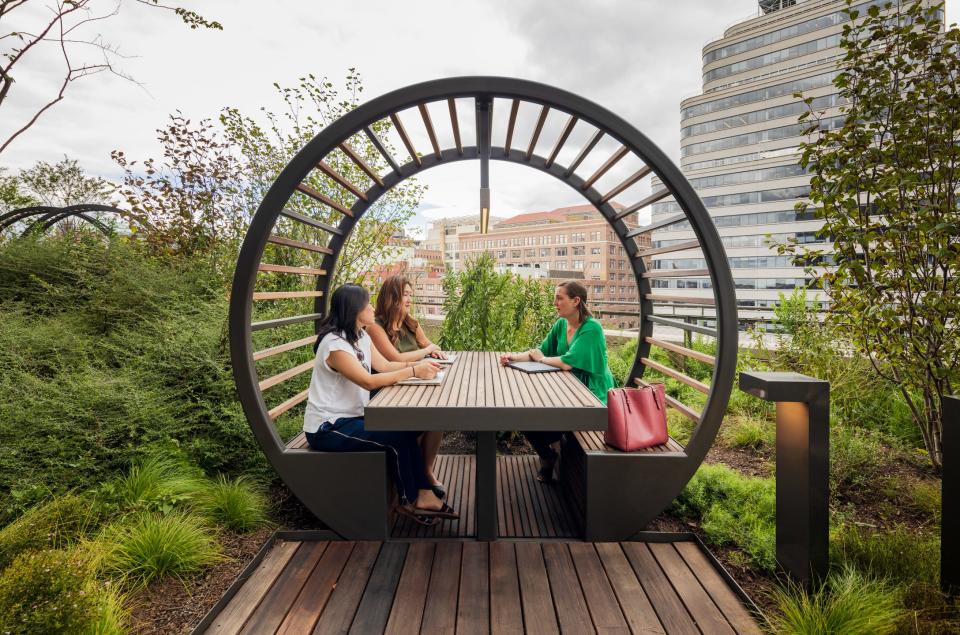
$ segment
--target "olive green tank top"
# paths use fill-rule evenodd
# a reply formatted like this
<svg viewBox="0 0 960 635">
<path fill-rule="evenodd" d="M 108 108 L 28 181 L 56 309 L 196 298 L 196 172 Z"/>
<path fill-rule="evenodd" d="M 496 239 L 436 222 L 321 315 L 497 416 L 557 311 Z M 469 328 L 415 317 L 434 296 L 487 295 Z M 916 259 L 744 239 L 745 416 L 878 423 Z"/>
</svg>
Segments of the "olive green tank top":
<svg viewBox="0 0 960 635">
<path fill-rule="evenodd" d="M 398 335 L 398 340 L 393 344 L 399 353 L 404 353 L 418 350 L 420 347 L 417 342 L 415 333 L 408 328 L 405 324 L 401 324 Z M 384 322 L 380 318 L 376 318 L 376 323 L 386 330 L 388 330 Z"/>
</svg>

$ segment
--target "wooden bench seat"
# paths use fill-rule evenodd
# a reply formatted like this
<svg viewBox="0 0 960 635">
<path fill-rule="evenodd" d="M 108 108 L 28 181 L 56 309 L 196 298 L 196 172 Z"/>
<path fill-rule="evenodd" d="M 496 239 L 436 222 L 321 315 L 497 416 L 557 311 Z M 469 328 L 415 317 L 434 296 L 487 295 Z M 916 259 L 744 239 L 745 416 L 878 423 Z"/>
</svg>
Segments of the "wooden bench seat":
<svg viewBox="0 0 960 635">
<path fill-rule="evenodd" d="M 627 454 L 645 453 L 684 452 L 683 447 L 676 441 L 672 437 L 668 437 L 668 443 L 626 453 L 616 448 L 609 446 L 604 443 L 604 433 L 599 431 L 578 431 L 573 433 L 580 446 L 585 452 L 609 452 Z"/>
</svg>

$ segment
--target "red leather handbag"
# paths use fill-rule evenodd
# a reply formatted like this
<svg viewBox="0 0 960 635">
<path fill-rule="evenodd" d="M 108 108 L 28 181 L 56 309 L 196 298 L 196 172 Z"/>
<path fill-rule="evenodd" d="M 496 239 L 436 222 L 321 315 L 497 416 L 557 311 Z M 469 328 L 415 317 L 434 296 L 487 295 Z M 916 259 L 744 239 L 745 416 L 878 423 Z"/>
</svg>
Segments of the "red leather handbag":
<svg viewBox="0 0 960 635">
<path fill-rule="evenodd" d="M 623 451 L 633 451 L 666 443 L 668 439 L 666 416 L 665 388 L 663 384 L 651 384 L 638 388 L 618 388 L 608 390 L 608 427 L 604 437 L 605 444 Z"/>
</svg>

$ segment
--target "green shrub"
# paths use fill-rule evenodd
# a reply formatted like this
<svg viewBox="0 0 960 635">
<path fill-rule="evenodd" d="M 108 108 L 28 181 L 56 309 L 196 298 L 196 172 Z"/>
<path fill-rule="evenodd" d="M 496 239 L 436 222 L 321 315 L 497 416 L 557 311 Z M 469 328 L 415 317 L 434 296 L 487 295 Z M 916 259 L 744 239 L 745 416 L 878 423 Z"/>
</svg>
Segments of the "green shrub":
<svg viewBox="0 0 960 635">
<path fill-rule="evenodd" d="M 776 432 L 774 423 L 766 421 L 742 417 L 726 417 L 721 432 L 721 439 L 725 446 L 736 448 L 751 448 L 756 449 L 773 447 L 775 443 Z"/>
<path fill-rule="evenodd" d="M 242 476 L 234 480 L 230 480 L 221 475 L 217 480 L 208 484 L 198 494 L 196 498 L 197 510 L 215 522 L 236 532 L 246 532 L 269 523 L 267 512 L 267 501 L 262 489 L 251 480 Z"/>
<path fill-rule="evenodd" d="M 787 635 L 822 635 L 826 634 L 859 635 L 881 635 L 894 632 L 898 622 L 904 615 L 897 591 L 884 582 L 869 577 L 851 568 L 847 568 L 827 579 L 827 583 L 809 595 L 801 588 L 792 584 L 776 590 L 771 594 L 777 610 L 767 614 L 767 625 L 772 633 Z"/>
<path fill-rule="evenodd" d="M 80 538 L 96 524 L 96 517 L 91 508 L 91 502 L 88 498 L 72 494 L 68 494 L 32 508 L 17 519 L 0 530 L 0 571 L 11 563 L 16 556 L 25 551 L 48 549 L 62 549 Z"/>
<path fill-rule="evenodd" d="M 841 494 L 852 488 L 857 488 L 877 482 L 879 478 L 889 467 L 890 461 L 885 447 L 870 431 L 847 426 L 836 426 L 831 429 L 830 461 L 831 491 L 836 494 Z"/>
<path fill-rule="evenodd" d="M 690 437 L 695 426 L 694 422 L 675 410 L 667 409 L 667 423 L 669 435 L 680 444 L 685 446 L 689 441 Z"/>
<path fill-rule="evenodd" d="M 937 525 L 941 522 L 942 506 L 941 493 L 941 482 L 918 481 L 909 486 L 908 492 L 908 503 L 911 508 L 925 515 Z"/>
<path fill-rule="evenodd" d="M 114 482 L 106 484 L 101 490 L 102 496 L 115 501 L 122 511 L 155 511 L 167 513 L 180 506 L 184 506 L 207 486 L 205 482 L 196 470 L 173 458 L 156 455 L 140 461 L 131 467 L 128 473 Z"/>
<path fill-rule="evenodd" d="M 900 584 L 924 583 L 931 585 L 938 585 L 940 562 L 940 539 L 935 533 L 920 532 L 899 526 L 891 529 L 871 530 L 847 524 L 835 537 L 832 547 L 832 556 L 835 561 L 862 571 L 876 578 L 884 578 Z"/>
<path fill-rule="evenodd" d="M 88 565 L 77 553 L 63 550 L 50 550 L 25 553 L 19 556 L 0 575 L 0 632 L 5 633 L 31 635 L 39 633 L 81 633 L 95 621 L 98 613 L 98 598 Z"/>
<path fill-rule="evenodd" d="M 722 465 L 703 464 L 674 503 L 672 511 L 682 517 L 698 520 L 709 541 L 719 545 L 732 544 L 744 551 L 754 566 L 766 571 L 773 571 L 775 567 L 775 487 L 773 478 L 758 478 L 741 476 L 737 471 Z"/>
<path fill-rule="evenodd" d="M 126 598 L 114 589 L 104 589 L 99 592 L 97 599 L 96 615 L 85 631 L 85 635 L 123 635 L 127 633 L 130 616 L 129 610 L 125 606 Z"/>
<path fill-rule="evenodd" d="M 177 513 L 165 515 L 146 513 L 131 521 L 112 528 L 107 538 L 112 543 L 106 563 L 106 568 L 134 586 L 145 585 L 162 576 L 171 575 L 179 578 L 197 571 L 220 560 L 221 554 L 212 529 L 196 517 Z"/>
</svg>

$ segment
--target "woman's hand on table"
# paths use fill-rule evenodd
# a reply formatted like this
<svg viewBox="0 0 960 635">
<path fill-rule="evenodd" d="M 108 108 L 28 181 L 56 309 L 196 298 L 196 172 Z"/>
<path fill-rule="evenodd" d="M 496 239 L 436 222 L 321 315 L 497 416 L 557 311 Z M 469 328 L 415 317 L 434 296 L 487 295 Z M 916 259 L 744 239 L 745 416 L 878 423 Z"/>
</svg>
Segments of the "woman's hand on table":
<svg viewBox="0 0 960 635">
<path fill-rule="evenodd" d="M 515 354 L 501 354 L 499 359 L 501 366 L 506 366 L 509 362 L 516 361 L 518 356 Z"/>
<path fill-rule="evenodd" d="M 439 346 L 435 344 L 431 344 L 428 348 L 427 357 L 431 357 L 437 359 L 447 359 L 447 355 L 443 352 Z"/>
<path fill-rule="evenodd" d="M 537 362 L 541 362 L 545 356 L 541 350 L 537 349 L 531 349 L 528 353 L 528 355 L 532 361 Z"/>
<path fill-rule="evenodd" d="M 436 377 L 438 372 L 441 368 L 441 365 L 429 360 L 424 360 L 414 365 L 414 376 L 420 379 L 432 379 Z"/>
</svg>

